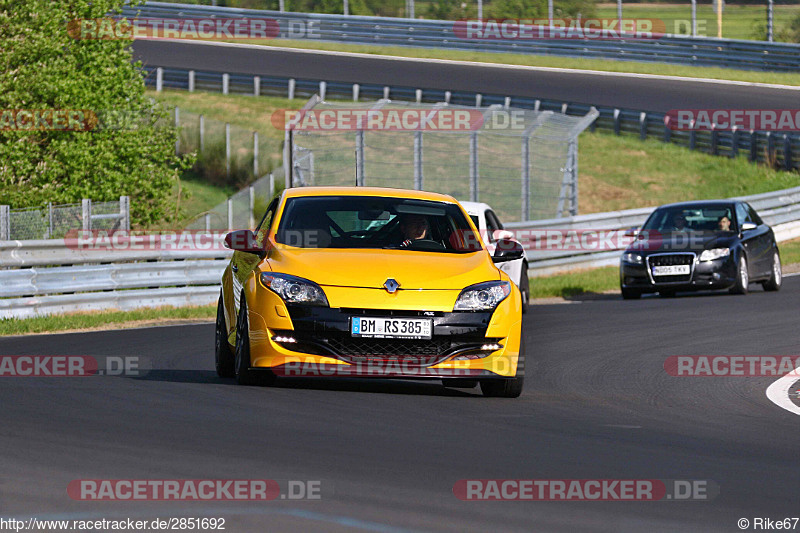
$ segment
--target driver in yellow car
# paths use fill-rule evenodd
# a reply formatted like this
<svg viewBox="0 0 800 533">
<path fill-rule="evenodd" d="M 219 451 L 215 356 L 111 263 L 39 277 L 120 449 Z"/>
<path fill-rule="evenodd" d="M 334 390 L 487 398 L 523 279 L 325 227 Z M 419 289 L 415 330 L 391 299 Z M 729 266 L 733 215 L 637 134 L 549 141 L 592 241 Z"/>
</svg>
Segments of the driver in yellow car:
<svg viewBox="0 0 800 533">
<path fill-rule="evenodd" d="M 426 238 L 428 231 L 428 222 L 426 217 L 422 215 L 410 214 L 405 215 L 401 215 L 399 226 L 403 239 L 401 246 L 406 247 L 411 245 L 413 241 Z"/>
</svg>

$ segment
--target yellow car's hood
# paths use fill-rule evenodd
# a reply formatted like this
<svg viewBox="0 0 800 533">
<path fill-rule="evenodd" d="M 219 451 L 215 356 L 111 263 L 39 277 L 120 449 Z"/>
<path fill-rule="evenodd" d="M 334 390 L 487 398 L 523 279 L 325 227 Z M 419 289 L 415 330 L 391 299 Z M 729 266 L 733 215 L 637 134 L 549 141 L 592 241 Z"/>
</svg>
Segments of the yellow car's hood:
<svg viewBox="0 0 800 533">
<path fill-rule="evenodd" d="M 311 280 L 322 286 L 357 287 L 366 288 L 382 288 L 388 278 L 393 278 L 398 282 L 401 289 L 460 290 L 469 285 L 485 281 L 500 279 L 499 270 L 494 266 L 488 253 L 484 250 L 464 254 L 413 251 L 405 250 L 349 249 L 310 249 L 282 247 L 271 249 L 269 256 L 269 264 L 273 271 L 288 273 Z"/>
</svg>

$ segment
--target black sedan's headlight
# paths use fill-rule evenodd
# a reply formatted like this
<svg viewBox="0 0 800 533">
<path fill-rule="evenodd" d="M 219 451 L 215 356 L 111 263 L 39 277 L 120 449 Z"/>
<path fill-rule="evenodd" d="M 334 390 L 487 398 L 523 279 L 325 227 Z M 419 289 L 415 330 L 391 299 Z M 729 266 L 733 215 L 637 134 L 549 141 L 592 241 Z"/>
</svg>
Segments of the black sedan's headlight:
<svg viewBox="0 0 800 533">
<path fill-rule="evenodd" d="M 269 289 L 276 293 L 284 302 L 288 303 L 312 305 L 325 306 L 329 306 L 325 293 L 320 286 L 309 280 L 281 273 L 266 272 L 262 272 L 260 278 L 262 284 Z"/>
<path fill-rule="evenodd" d="M 458 297 L 454 307 L 454 311 L 477 311 L 492 310 L 496 308 L 498 304 L 510 294 L 511 290 L 510 283 L 505 281 L 490 281 L 469 286 L 462 290 Z"/>
<path fill-rule="evenodd" d="M 633 264 L 637 264 L 639 265 L 643 264 L 643 258 L 641 254 L 634 252 L 624 252 L 621 257 L 622 262 Z"/>
<path fill-rule="evenodd" d="M 729 256 L 731 252 L 729 248 L 715 248 L 709 249 L 703 251 L 699 257 L 699 261 L 711 261 L 725 257 Z"/>
</svg>

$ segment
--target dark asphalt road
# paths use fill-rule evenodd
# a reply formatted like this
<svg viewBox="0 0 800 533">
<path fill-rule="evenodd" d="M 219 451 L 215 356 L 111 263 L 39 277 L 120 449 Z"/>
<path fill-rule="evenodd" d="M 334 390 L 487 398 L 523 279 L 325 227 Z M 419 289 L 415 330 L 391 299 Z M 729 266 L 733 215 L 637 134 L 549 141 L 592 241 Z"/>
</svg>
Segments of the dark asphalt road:
<svg viewBox="0 0 800 533">
<path fill-rule="evenodd" d="M 667 376 L 662 365 L 669 355 L 756 355 L 797 354 L 796 315 L 800 278 L 792 277 L 778 294 L 756 290 L 744 297 L 721 294 L 626 302 L 611 298 L 568 305 L 536 305 L 528 315 L 524 333 L 530 369 L 526 392 L 517 400 L 483 398 L 475 391 L 447 391 L 436 383 L 310 380 L 286 381 L 273 388 L 240 387 L 213 372 L 212 324 L 0 339 L 0 355 L 135 355 L 152 357 L 155 369 L 145 377 L 3 378 L 0 382 L 0 450 L 0 517 L 119 517 L 220 516 L 227 518 L 227 531 L 737 531 L 738 518 L 799 516 L 797 457 L 800 419 L 769 402 L 763 392 L 775 378 L 682 378 Z M 461 502 L 451 491 L 457 479 L 509 478 L 708 479 L 720 484 L 721 495 L 710 502 Z M 65 489 L 72 479 L 321 479 L 335 492 L 319 501 L 253 503 L 83 502 L 70 500 Z"/>
<path fill-rule="evenodd" d="M 785 89 L 694 81 L 635 78 L 611 74 L 597 75 L 589 73 L 535 70 L 485 66 L 474 64 L 453 64 L 408 60 L 403 61 L 366 56 L 326 55 L 266 47 L 254 48 L 212 46 L 196 42 L 136 41 L 133 46 L 135 58 L 148 65 L 213 71 L 314 79 L 355 83 L 371 83 L 457 91 L 470 91 L 547 99 L 558 99 L 568 102 L 666 112 L 673 109 L 796 109 L 800 100 L 800 91 Z"/>
</svg>

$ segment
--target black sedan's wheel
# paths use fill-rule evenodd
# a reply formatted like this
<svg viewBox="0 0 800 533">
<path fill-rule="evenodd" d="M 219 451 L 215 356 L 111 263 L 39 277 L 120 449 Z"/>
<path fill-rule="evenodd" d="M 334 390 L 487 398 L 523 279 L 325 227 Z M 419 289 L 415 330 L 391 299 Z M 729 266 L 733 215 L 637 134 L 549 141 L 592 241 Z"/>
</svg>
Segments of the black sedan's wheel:
<svg viewBox="0 0 800 533">
<path fill-rule="evenodd" d="M 628 300 L 636 299 L 640 299 L 642 295 L 640 291 L 633 289 L 621 287 L 621 291 L 623 299 Z"/>
<path fill-rule="evenodd" d="M 521 340 L 519 358 L 516 373 L 514 378 L 506 379 L 501 379 L 481 380 L 479 385 L 484 396 L 489 397 L 497 397 L 514 398 L 519 397 L 523 389 L 524 381 L 525 354 L 524 341 Z"/>
<path fill-rule="evenodd" d="M 275 375 L 266 369 L 260 370 L 250 368 L 250 352 L 249 329 L 247 315 L 247 304 L 243 293 L 240 299 L 240 308 L 237 320 L 235 356 L 235 374 L 238 383 L 242 385 L 268 385 L 275 381 Z"/>
<path fill-rule="evenodd" d="M 215 363 L 216 371 L 219 377 L 235 377 L 235 371 L 234 366 L 235 362 L 235 356 L 229 345 L 228 340 L 227 328 L 225 322 L 222 295 L 219 296 L 215 330 Z"/>
<path fill-rule="evenodd" d="M 529 304 L 530 294 L 530 283 L 527 269 L 527 265 L 523 262 L 519 285 L 522 301 L 522 313 L 527 313 Z"/>
<path fill-rule="evenodd" d="M 747 294 L 749 283 L 749 276 L 747 262 L 744 255 L 740 255 L 738 263 L 736 281 L 734 285 L 729 291 L 733 294 Z"/>
<path fill-rule="evenodd" d="M 776 250 L 773 255 L 773 261 L 771 275 L 770 279 L 762 283 L 764 290 L 769 291 L 777 291 L 781 288 L 782 282 L 782 271 L 780 259 L 778 252 Z"/>
</svg>

